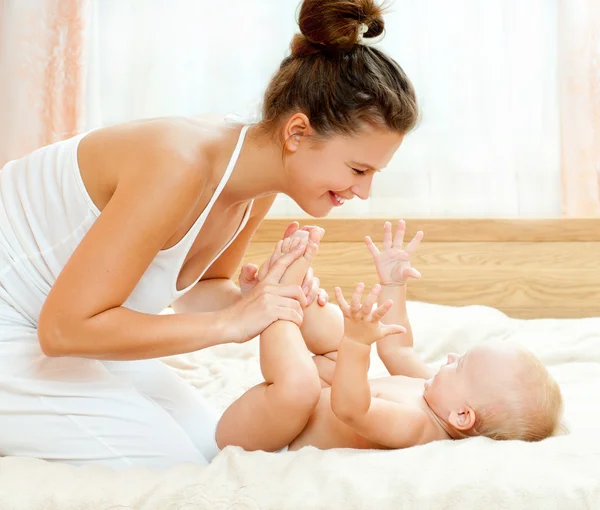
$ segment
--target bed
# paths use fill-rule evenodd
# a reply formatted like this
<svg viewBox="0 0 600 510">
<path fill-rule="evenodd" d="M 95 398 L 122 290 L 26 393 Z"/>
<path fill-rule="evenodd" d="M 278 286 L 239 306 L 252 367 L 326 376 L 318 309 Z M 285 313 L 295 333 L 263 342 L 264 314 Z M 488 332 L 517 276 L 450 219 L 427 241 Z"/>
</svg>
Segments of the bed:
<svg viewBox="0 0 600 510">
<path fill-rule="evenodd" d="M 567 509 L 600 508 L 600 442 L 597 437 L 600 377 L 600 219 L 512 220 L 407 220 L 409 234 L 421 228 L 426 236 L 414 265 L 423 273 L 422 281 L 411 284 L 409 308 L 417 349 L 432 366 L 440 363 L 447 352 L 460 352 L 477 342 L 501 339 L 520 341 L 541 357 L 562 386 L 570 434 L 535 444 L 494 442 L 483 438 L 433 443 L 406 450 L 390 451 L 317 450 L 313 448 L 275 454 L 227 448 L 206 468 L 184 464 L 162 474 L 140 469 L 118 472 L 100 467 L 79 468 L 50 464 L 34 459 L 0 458 L 0 509 L 24 509 L 216 509 L 414 509 Z M 221 346 L 163 360 L 222 409 L 260 378 L 257 341 L 241 345 Z M 328 292 L 336 284 L 348 291 L 358 280 L 373 284 L 375 276 L 362 238 L 368 234 L 380 242 L 382 220 L 318 220 L 327 231 L 314 268 Z M 267 219 L 256 234 L 246 256 L 247 261 L 262 262 L 290 220 Z M 386 375 L 383 366 L 374 353 L 370 370 L 373 376 Z"/>
</svg>

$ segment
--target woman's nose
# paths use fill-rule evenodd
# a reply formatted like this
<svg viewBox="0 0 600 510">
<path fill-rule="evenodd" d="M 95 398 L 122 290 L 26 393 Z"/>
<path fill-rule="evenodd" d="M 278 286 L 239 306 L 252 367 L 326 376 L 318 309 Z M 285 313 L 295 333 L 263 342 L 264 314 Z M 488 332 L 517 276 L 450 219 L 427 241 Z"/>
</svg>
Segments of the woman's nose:
<svg viewBox="0 0 600 510">
<path fill-rule="evenodd" d="M 351 187 L 351 192 L 355 195 L 362 200 L 367 200 L 370 195 L 370 190 L 372 183 L 372 176 L 363 176 L 361 180 L 360 184 L 356 184 Z"/>
</svg>

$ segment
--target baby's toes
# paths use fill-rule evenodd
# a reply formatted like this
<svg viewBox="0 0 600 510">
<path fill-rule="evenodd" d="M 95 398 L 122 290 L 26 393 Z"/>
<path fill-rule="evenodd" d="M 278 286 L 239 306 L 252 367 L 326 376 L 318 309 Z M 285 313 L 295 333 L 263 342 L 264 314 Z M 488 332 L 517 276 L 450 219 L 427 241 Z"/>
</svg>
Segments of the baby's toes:
<svg viewBox="0 0 600 510">
<path fill-rule="evenodd" d="M 322 227 L 316 227 L 312 229 L 311 230 L 309 234 L 309 241 L 314 243 L 319 244 L 324 235 L 325 231 Z"/>
<path fill-rule="evenodd" d="M 290 250 L 291 246 L 291 242 L 292 242 L 291 238 L 287 238 L 283 240 L 281 247 L 281 253 L 282 255 L 288 253 Z"/>
</svg>

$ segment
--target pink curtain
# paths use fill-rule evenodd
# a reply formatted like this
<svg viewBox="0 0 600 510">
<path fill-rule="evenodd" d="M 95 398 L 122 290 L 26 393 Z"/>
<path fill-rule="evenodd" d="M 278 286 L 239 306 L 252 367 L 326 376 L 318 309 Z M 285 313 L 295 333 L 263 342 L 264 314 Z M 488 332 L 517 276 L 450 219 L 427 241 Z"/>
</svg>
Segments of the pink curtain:
<svg viewBox="0 0 600 510">
<path fill-rule="evenodd" d="M 82 124 L 84 99 L 84 42 L 88 23 L 87 16 L 89 0 L 0 0 L 0 102 L 0 167 L 7 161 L 21 156 L 39 147 L 77 134 Z"/>
<path fill-rule="evenodd" d="M 562 153 L 562 184 L 563 194 L 562 207 L 563 215 L 573 217 L 600 216 L 600 2 L 596 0 L 559 0 L 558 18 L 559 38 L 559 65 Z"/>
</svg>

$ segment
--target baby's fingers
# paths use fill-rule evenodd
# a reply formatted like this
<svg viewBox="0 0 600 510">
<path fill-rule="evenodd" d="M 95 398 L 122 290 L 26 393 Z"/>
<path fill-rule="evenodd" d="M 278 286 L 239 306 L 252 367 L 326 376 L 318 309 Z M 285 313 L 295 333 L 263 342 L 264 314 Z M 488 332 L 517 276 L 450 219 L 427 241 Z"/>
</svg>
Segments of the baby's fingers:
<svg viewBox="0 0 600 510">
<path fill-rule="evenodd" d="M 406 268 L 403 270 L 401 275 L 403 279 L 409 278 L 420 279 L 421 277 L 421 273 L 417 270 L 415 268 L 409 267 L 410 268 Z"/>
<path fill-rule="evenodd" d="M 399 325 L 382 325 L 382 332 L 384 336 L 386 336 L 398 334 L 405 334 L 407 330 L 403 327 Z"/>
<path fill-rule="evenodd" d="M 371 254 L 375 259 L 379 256 L 380 252 L 379 250 L 373 242 L 369 235 L 365 237 L 365 242 L 367 246 L 367 247 Z"/>
<path fill-rule="evenodd" d="M 421 240 L 422 240 L 424 235 L 422 231 L 418 231 L 414 237 L 406 247 L 405 250 L 410 255 L 414 254 L 420 244 Z"/>
<path fill-rule="evenodd" d="M 388 300 L 385 302 L 374 311 L 373 312 L 372 317 L 374 321 L 380 321 L 386 314 L 391 308 L 393 304 L 392 300 Z"/>
<path fill-rule="evenodd" d="M 381 290 L 381 286 L 379 284 L 375 284 L 362 306 L 361 311 L 364 315 L 369 315 L 373 309 L 373 307 L 377 301 Z"/>
<path fill-rule="evenodd" d="M 390 249 L 393 245 L 393 241 L 391 223 L 386 221 L 384 224 L 383 246 L 384 250 L 386 250 Z"/>
<path fill-rule="evenodd" d="M 347 302 L 344 297 L 340 287 L 335 287 L 334 290 L 335 297 L 338 304 L 342 312 L 346 315 L 349 313 L 349 308 L 350 308 Z"/>
<path fill-rule="evenodd" d="M 393 242 L 393 246 L 397 248 L 402 248 L 403 240 L 404 240 L 405 228 L 405 221 L 403 220 L 399 220 L 396 232 L 394 238 Z"/>
<path fill-rule="evenodd" d="M 361 307 L 362 294 L 364 289 L 364 285 L 362 282 L 357 285 L 355 290 L 352 296 L 350 307 L 351 313 L 356 314 L 360 311 Z"/>
</svg>

